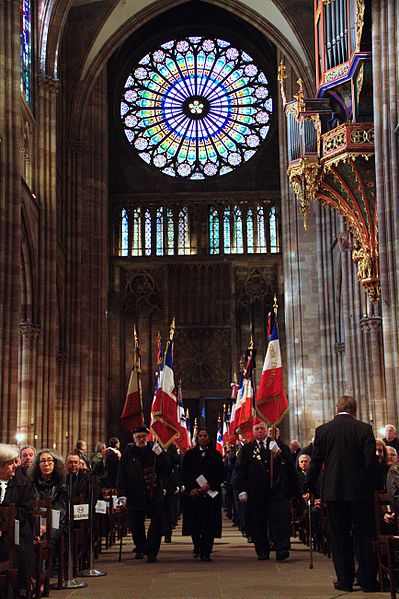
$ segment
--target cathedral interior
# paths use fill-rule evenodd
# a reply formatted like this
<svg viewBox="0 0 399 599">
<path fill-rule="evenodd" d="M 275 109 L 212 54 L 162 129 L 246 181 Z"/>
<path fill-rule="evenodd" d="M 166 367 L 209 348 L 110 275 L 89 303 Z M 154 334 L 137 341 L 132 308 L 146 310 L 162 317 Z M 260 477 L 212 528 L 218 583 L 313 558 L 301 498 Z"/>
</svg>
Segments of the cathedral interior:
<svg viewBox="0 0 399 599">
<path fill-rule="evenodd" d="M 167 338 L 171 321 L 175 318 L 174 376 L 181 383 L 184 406 L 213 430 L 223 405 L 230 402 L 231 386 L 251 339 L 256 350 L 255 384 L 259 382 L 267 343 L 267 315 L 277 303 L 285 388 L 290 408 L 281 425 L 284 437 L 310 441 L 315 427 L 332 416 L 338 396 L 346 393 L 357 398 L 360 418 L 378 428 L 398 421 L 399 345 L 398 76 L 399 26 L 397 0 L 62 0 L 0 0 L 0 183 L 0 310 L 0 424 L 2 442 L 19 440 L 65 453 L 81 437 L 91 446 L 112 435 L 124 436 L 120 418 L 132 363 L 133 331 L 136 326 L 141 351 L 144 412 L 148 418 L 154 390 L 158 335 Z"/>
</svg>

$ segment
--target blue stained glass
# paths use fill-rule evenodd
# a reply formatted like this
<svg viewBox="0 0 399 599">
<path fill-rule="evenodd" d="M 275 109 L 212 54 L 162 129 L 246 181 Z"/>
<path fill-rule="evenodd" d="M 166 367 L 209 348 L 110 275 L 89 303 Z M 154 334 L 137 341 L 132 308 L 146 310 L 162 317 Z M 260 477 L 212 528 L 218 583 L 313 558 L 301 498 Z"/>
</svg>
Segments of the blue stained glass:
<svg viewBox="0 0 399 599">
<path fill-rule="evenodd" d="M 220 253 L 220 228 L 219 215 L 216 209 L 211 208 L 209 218 L 210 242 L 210 255 L 216 255 Z"/>
<path fill-rule="evenodd" d="M 279 251 L 277 224 L 276 208 L 272 207 L 269 212 L 269 216 L 270 238 L 270 249 L 272 253 L 278 253 Z"/>
<path fill-rule="evenodd" d="M 240 209 L 236 206 L 233 211 L 233 238 L 232 253 L 241 254 L 244 252 L 243 233 L 243 227 L 242 214 Z"/>
<path fill-rule="evenodd" d="M 129 251 L 128 246 L 128 237 L 129 239 L 128 230 L 128 215 L 126 210 L 122 208 L 121 215 L 121 242 L 119 254 L 122 256 L 127 256 Z"/>
<path fill-rule="evenodd" d="M 257 253 L 267 253 L 266 235 L 265 224 L 265 209 L 261 206 L 257 208 Z"/>
<path fill-rule="evenodd" d="M 255 253 L 254 238 L 253 214 L 252 209 L 248 209 L 246 218 L 247 240 L 247 252 L 250 253 Z"/>
<path fill-rule="evenodd" d="M 148 208 L 145 212 L 144 221 L 144 233 L 145 237 L 144 248 L 144 252 L 146 256 L 150 256 L 151 255 L 152 243 L 152 233 L 151 214 Z"/>
<path fill-rule="evenodd" d="M 166 212 L 167 228 L 167 255 L 174 255 L 174 225 L 173 212 L 172 210 L 168 208 Z"/>
<path fill-rule="evenodd" d="M 191 250 L 190 245 L 189 226 L 188 215 L 188 211 L 186 207 L 179 211 L 178 230 L 178 255 L 189 255 Z"/>
<path fill-rule="evenodd" d="M 134 256 L 139 256 L 142 254 L 141 231 L 141 213 L 140 208 L 135 208 L 133 212 L 132 233 L 132 249 L 131 254 Z"/>
<path fill-rule="evenodd" d="M 223 222 L 224 244 L 224 252 L 225 254 L 229 254 L 231 253 L 231 249 L 230 226 L 230 208 L 226 208 L 224 209 L 223 218 Z"/>
<path fill-rule="evenodd" d="M 170 41 L 149 53 L 134 66 L 124 85 L 120 106 L 121 117 L 127 139 L 139 151 L 146 149 L 146 154 L 138 153 L 144 160 L 168 175 L 198 180 L 207 177 L 226 174 L 244 162 L 250 159 L 267 136 L 268 130 L 264 125 L 272 120 L 272 104 L 266 78 L 249 55 L 239 50 L 228 41 L 218 39 L 214 40 L 200 37 L 188 37 L 183 39 Z M 231 154 L 240 155 L 240 160 L 230 158 Z"/>
<path fill-rule="evenodd" d="M 164 222 L 163 207 L 157 209 L 156 218 L 156 255 L 160 256 L 164 255 Z"/>
<path fill-rule="evenodd" d="M 20 0 L 20 80 L 21 90 L 28 105 L 31 105 L 32 99 L 32 9 L 31 0 Z"/>
</svg>

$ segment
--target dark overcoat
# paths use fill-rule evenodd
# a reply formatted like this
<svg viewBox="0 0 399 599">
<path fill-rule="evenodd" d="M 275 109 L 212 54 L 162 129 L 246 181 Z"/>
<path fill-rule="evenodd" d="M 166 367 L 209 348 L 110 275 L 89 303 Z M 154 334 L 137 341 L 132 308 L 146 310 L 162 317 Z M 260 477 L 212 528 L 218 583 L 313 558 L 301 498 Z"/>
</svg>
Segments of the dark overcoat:
<svg viewBox="0 0 399 599">
<path fill-rule="evenodd" d="M 170 461 L 167 452 L 162 452 L 157 456 L 153 450 L 153 442 L 148 442 L 145 448 L 141 449 L 134 444 L 129 444 L 123 453 L 119 464 L 116 483 L 119 496 L 125 496 L 127 500 L 128 509 L 139 510 L 147 510 L 151 507 L 162 505 L 168 477 L 171 470 Z"/>
<path fill-rule="evenodd" d="M 203 534 L 213 537 L 221 537 L 222 530 L 221 507 L 221 484 L 224 478 L 224 470 L 222 458 L 219 452 L 211 448 L 203 452 L 198 446 L 185 454 L 182 464 L 182 478 L 185 489 L 183 512 L 183 520 L 182 535 L 189 535 Z M 217 497 L 211 498 L 207 493 L 194 497 L 190 497 L 190 490 L 200 487 L 196 481 L 200 474 L 204 476 L 213 491 L 218 491 Z"/>
<path fill-rule="evenodd" d="M 27 477 L 19 473 L 10 479 L 8 483 L 5 496 L 2 505 L 6 506 L 12 503 L 16 505 L 16 519 L 19 520 L 19 536 L 20 544 L 15 546 L 15 566 L 18 570 L 17 581 L 18 588 L 30 588 L 30 577 L 33 573 L 34 557 L 33 540 L 32 523 L 33 501 L 33 490 L 31 481 Z"/>
</svg>

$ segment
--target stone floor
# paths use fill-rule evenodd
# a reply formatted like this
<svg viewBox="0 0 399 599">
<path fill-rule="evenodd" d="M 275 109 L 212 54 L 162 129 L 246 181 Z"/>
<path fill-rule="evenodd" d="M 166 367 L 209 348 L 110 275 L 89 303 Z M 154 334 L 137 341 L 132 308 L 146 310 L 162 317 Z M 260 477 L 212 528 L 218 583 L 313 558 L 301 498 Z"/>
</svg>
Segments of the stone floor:
<svg viewBox="0 0 399 599">
<path fill-rule="evenodd" d="M 181 537 L 179 526 L 174 533 L 171 544 L 162 544 L 157 563 L 149 564 L 145 561 L 134 560 L 131 539 L 126 539 L 123 547 L 122 562 L 118 563 L 118 547 L 114 547 L 102 554 L 94 566 L 107 572 L 107 576 L 95 578 L 77 579 L 88 583 L 86 588 L 51 592 L 51 596 L 60 599 L 329 599 L 350 597 L 354 599 L 367 598 L 389 599 L 389 593 L 365 594 L 359 591 L 350 594 L 335 591 L 333 587 L 334 572 L 331 560 L 319 554 L 314 554 L 314 569 L 309 568 L 309 550 L 294 538 L 290 559 L 284 562 L 276 562 L 272 553 L 270 561 L 261 562 L 256 559 L 253 546 L 244 539 L 227 519 L 224 523 L 223 538 L 215 542 L 211 563 L 195 560 L 191 557 L 192 547 L 189 537 Z"/>
</svg>

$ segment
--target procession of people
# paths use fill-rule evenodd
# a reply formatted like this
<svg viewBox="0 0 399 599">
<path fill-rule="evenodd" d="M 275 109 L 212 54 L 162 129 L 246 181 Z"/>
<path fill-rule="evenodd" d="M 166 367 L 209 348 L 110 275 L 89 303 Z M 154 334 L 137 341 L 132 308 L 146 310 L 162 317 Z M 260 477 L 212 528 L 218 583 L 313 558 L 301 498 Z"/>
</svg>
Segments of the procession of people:
<svg viewBox="0 0 399 599">
<path fill-rule="evenodd" d="M 304 514 L 303 506 L 310 500 L 316 513 L 322 500 L 327 513 L 333 563 L 336 573 L 335 589 L 350 592 L 357 583 L 364 592 L 378 591 L 377 560 L 373 511 L 373 493 L 383 488 L 388 478 L 394 507 L 399 503 L 397 455 L 389 459 L 384 440 L 385 460 L 382 468 L 371 426 L 356 420 L 357 402 L 351 397 L 343 396 L 338 400 L 336 418 L 316 429 L 311 456 L 297 451 L 295 456 L 288 445 L 258 417 L 253 420 L 252 440 L 245 439 L 237 430 L 237 445 L 225 445 L 222 452 L 218 451 L 206 428 L 198 428 L 192 447 L 183 453 L 175 446 L 165 449 L 154 439 L 146 425 L 135 427 L 131 440 L 121 452 L 113 438 L 110 452 L 105 443 L 98 443 L 91 460 L 86 451 L 82 461 L 76 448 L 68 453 L 66 461 L 52 449 L 24 446 L 19 450 L 14 446 L 0 443 L 0 506 L 15 504 L 20 528 L 18 549 L 14 556 L 19 589 L 28 588 L 33 572 L 34 532 L 32 526 L 32 512 L 35 499 L 47 498 L 58 515 L 57 526 L 51 528 L 51 543 L 55 546 L 60 536 L 67 531 L 69 492 L 87 496 L 88 471 L 96 469 L 100 473 L 96 500 L 110 492 L 104 483 L 108 482 L 107 464 L 111 454 L 111 470 L 115 470 L 114 458 L 117 457 L 115 488 L 118 506 L 126 511 L 127 523 L 132 535 L 136 560 L 157 561 L 163 535 L 171 543 L 171 531 L 165 527 L 170 515 L 170 504 L 166 499 L 171 480 L 179 506 L 171 528 L 182 514 L 182 534 L 192 537 L 192 558 L 207 562 L 212 560 L 214 538 L 222 538 L 222 509 L 254 546 L 254 555 L 259 561 L 269 560 L 274 553 L 276 561 L 289 561 L 293 513 Z M 4 559 L 7 545 L 5 536 L 0 536 L 0 550 Z"/>
</svg>

